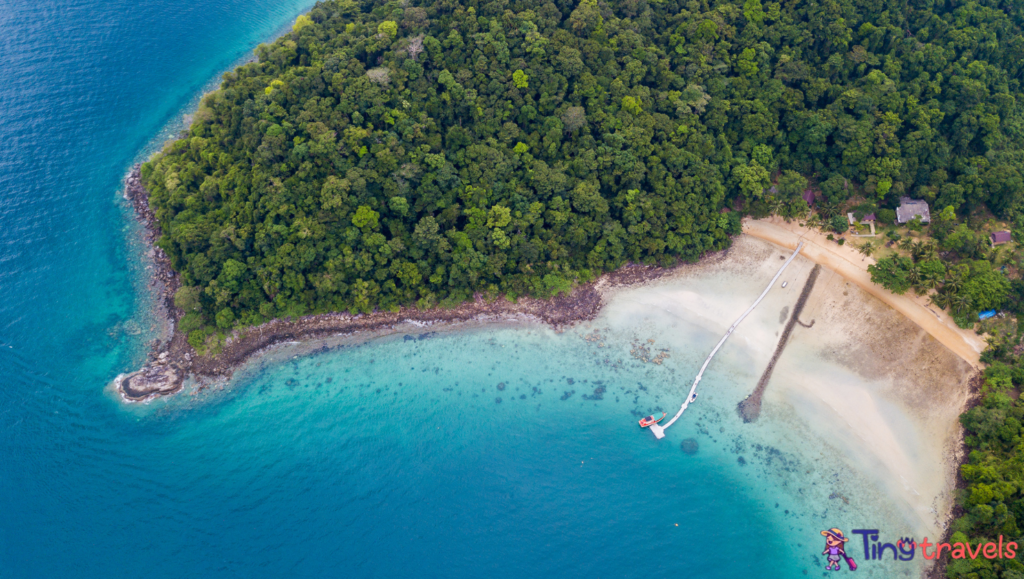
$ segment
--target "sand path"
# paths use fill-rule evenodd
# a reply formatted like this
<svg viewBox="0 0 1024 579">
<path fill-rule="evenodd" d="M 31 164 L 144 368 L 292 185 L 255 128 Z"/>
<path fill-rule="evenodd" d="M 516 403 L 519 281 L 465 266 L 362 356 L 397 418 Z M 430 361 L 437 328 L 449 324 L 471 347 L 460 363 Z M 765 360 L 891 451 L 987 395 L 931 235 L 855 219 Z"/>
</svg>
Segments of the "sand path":
<svg viewBox="0 0 1024 579">
<path fill-rule="evenodd" d="M 876 263 L 873 258 L 862 255 L 853 247 L 841 246 L 829 240 L 820 231 L 800 226 L 795 222 L 787 223 L 777 216 L 758 220 L 748 218 L 743 220 L 743 233 L 768 241 L 792 250 L 802 240 L 805 244 L 801 255 L 838 273 L 914 322 L 950 350 L 976 368 L 980 367 L 980 355 L 986 346 L 985 341 L 973 331 L 960 329 L 946 312 L 930 305 L 926 296 L 917 296 L 911 291 L 904 295 L 897 295 L 871 281 L 867 266 Z"/>
</svg>

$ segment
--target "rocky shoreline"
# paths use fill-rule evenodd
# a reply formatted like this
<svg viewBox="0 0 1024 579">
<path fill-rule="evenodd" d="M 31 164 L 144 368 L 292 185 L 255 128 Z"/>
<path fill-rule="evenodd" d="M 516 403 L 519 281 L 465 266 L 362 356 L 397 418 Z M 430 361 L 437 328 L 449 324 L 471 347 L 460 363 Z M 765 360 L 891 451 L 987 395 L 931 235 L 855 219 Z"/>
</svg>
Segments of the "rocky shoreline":
<svg viewBox="0 0 1024 579">
<path fill-rule="evenodd" d="M 169 258 L 155 243 L 160 235 L 159 225 L 148 203 L 148 195 L 141 182 L 140 166 L 136 165 L 125 179 L 125 196 L 132 205 L 138 219 L 145 227 L 145 240 L 152 249 L 154 264 L 153 285 L 157 286 L 157 315 L 169 325 L 169 337 L 152 344 L 147 361 L 141 369 L 116 377 L 114 386 L 126 402 L 141 402 L 180 392 L 188 376 L 203 382 L 230 378 L 238 367 L 254 356 L 280 343 L 313 340 L 364 333 L 390 333 L 403 324 L 430 325 L 440 324 L 449 325 L 471 322 L 497 322 L 536 321 L 558 328 L 594 319 L 604 303 L 603 294 L 609 289 L 640 284 L 667 276 L 679 268 L 629 265 L 602 276 L 593 282 L 578 286 L 569 294 L 549 299 L 521 298 L 514 303 L 502 298 L 488 301 L 479 296 L 454 308 L 435 308 L 427 310 L 404 308 L 397 312 L 377 311 L 367 314 L 331 313 L 273 320 L 259 326 L 236 330 L 227 338 L 219 354 L 201 357 L 177 328 L 177 323 L 185 313 L 174 306 L 173 297 L 180 285 L 179 275 L 171 268 Z M 725 258 L 726 250 L 703 257 L 701 264 Z"/>
</svg>

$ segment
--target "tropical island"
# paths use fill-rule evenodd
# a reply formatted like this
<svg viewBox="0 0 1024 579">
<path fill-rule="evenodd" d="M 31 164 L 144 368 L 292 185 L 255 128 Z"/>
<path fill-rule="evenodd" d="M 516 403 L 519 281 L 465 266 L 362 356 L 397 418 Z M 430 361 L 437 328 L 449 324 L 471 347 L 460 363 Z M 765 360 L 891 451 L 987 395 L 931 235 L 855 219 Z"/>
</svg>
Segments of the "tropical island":
<svg viewBox="0 0 1024 579">
<path fill-rule="evenodd" d="M 874 282 L 898 295 L 915 292 L 966 328 L 990 335 L 980 402 L 962 418 L 971 452 L 963 469 L 962 514 L 950 529 L 979 544 L 1001 534 L 1019 538 L 1024 505 L 1019 467 L 1022 412 L 1016 398 L 1024 377 L 1016 315 L 1024 310 L 1018 235 L 1024 231 L 1023 6 L 1008 2 L 947 4 L 816 1 L 797 5 L 757 0 L 692 2 L 661 0 L 387 3 L 322 1 L 275 42 L 257 48 L 257 60 L 225 75 L 221 88 L 203 98 L 187 132 L 142 166 L 129 180 L 128 195 L 150 225 L 165 279 L 175 336 L 157 349 L 148 368 L 123 380 L 122 392 L 132 395 L 131 380 L 163 382 L 165 388 L 135 391 L 139 398 L 175 391 L 186 374 L 217 375 L 274 341 L 372 329 L 405 320 L 465 321 L 479 315 L 530 315 L 558 324 L 588 318 L 601 306 L 595 286 L 654 278 L 664 269 L 727 249 L 747 218 L 775 217 L 826 233 L 830 243 L 857 245 Z M 1014 561 L 952 561 L 949 577 L 1021 577 L 1024 566 Z M 899 211 L 919 201 L 932 209 L 904 220 Z M 978 314 L 990 309 L 1008 314 L 979 323 Z M 848 233 L 870 221 L 873 238 Z"/>
</svg>

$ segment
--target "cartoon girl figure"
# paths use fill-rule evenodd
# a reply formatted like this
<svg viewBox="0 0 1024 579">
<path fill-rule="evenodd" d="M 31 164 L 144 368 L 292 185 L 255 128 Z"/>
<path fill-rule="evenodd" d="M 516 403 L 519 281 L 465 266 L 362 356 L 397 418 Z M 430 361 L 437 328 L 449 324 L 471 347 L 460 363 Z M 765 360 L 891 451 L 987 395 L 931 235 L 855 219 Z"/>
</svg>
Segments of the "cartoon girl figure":
<svg viewBox="0 0 1024 579">
<path fill-rule="evenodd" d="M 821 531 L 821 535 L 825 536 L 826 540 L 826 547 L 822 554 L 827 556 L 827 561 L 826 570 L 840 570 L 839 560 L 845 559 L 851 570 L 855 570 L 856 566 L 852 559 L 847 556 L 845 552 L 844 545 L 848 540 L 840 529 L 836 528 L 832 528 L 825 531 Z"/>
</svg>

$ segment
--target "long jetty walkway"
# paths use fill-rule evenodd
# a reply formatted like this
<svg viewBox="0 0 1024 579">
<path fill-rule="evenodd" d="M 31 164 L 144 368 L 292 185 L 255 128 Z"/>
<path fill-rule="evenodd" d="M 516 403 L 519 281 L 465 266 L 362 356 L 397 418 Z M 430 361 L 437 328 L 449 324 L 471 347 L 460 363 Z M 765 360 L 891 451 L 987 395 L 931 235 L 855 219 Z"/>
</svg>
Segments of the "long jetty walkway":
<svg viewBox="0 0 1024 579">
<path fill-rule="evenodd" d="M 708 356 L 699 371 L 686 398 L 673 418 L 663 426 L 656 423 L 651 425 L 650 429 L 658 439 L 664 438 L 664 432 L 681 417 L 693 399 L 698 385 L 711 360 L 738 326 L 756 307 L 764 298 L 791 262 L 796 258 L 803 246 L 803 242 L 800 242 L 793 253 L 784 263 L 757 299 L 729 328 L 725 334 Z"/>
<path fill-rule="evenodd" d="M 808 326 L 799 321 L 800 316 L 818 277 L 821 266 L 816 264 L 810 274 L 793 309 L 791 316 L 783 331 L 778 343 L 776 349 L 754 391 L 745 399 L 738 404 L 737 409 L 740 416 L 746 423 L 754 422 L 759 418 L 763 394 L 772 375 L 775 366 L 786 346 L 790 335 L 797 322 L 806 327 L 813 325 L 814 321 Z"/>
</svg>

